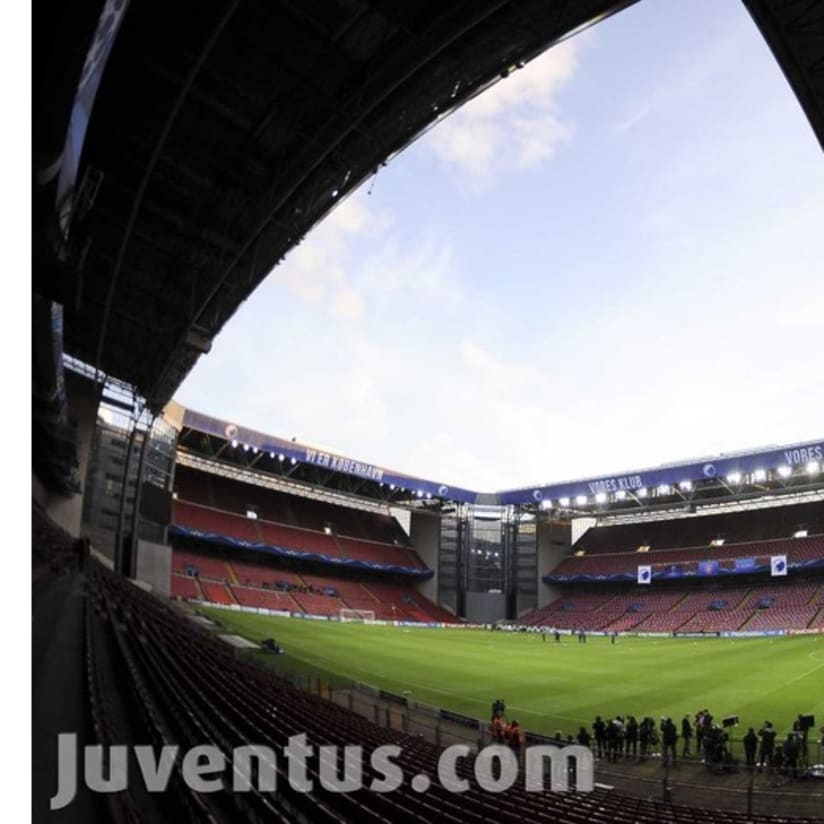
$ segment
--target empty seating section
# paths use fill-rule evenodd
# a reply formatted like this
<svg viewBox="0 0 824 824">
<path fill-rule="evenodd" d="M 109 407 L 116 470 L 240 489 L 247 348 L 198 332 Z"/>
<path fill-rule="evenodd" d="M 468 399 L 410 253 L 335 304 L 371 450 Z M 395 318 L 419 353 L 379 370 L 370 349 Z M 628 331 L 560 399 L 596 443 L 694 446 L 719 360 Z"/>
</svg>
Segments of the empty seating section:
<svg viewBox="0 0 824 824">
<path fill-rule="evenodd" d="M 200 585 L 207 601 L 218 604 L 233 604 L 237 602 L 233 599 L 225 585 L 214 582 L 202 581 Z"/>
<path fill-rule="evenodd" d="M 271 545 L 286 547 L 300 551 L 334 557 L 339 556 L 338 548 L 332 536 L 327 534 L 261 521 L 259 525 L 261 532 L 261 542 Z"/>
<path fill-rule="evenodd" d="M 173 574 L 171 577 L 171 592 L 172 596 L 184 599 L 198 599 L 202 597 L 198 586 L 198 582 L 193 578 L 183 575 Z"/>
<path fill-rule="evenodd" d="M 683 632 L 712 632 L 742 630 L 801 629 L 824 627 L 824 583 L 799 584 L 786 583 L 761 586 L 713 587 L 690 591 L 679 588 L 661 592 L 651 591 L 645 587 L 634 587 L 616 594 L 614 590 L 599 591 L 596 587 L 579 587 L 521 618 L 519 622 L 527 625 L 596 631 Z"/>
<path fill-rule="evenodd" d="M 32 582 L 35 590 L 47 583 L 63 567 L 73 562 L 72 548 L 74 540 L 70 534 L 55 522 L 37 505 L 33 503 L 32 510 Z"/>
<path fill-rule="evenodd" d="M 236 658 L 230 649 L 204 629 L 182 619 L 150 595 L 98 568 L 90 582 L 90 627 L 97 642 L 92 646 L 91 671 L 107 662 L 112 673 L 124 673 L 113 687 L 128 693 L 139 710 L 133 718 L 141 740 L 154 741 L 160 734 L 159 717 L 164 719 L 163 735 L 186 749 L 207 742 L 216 742 L 228 753 L 238 746 L 263 741 L 276 748 L 277 792 L 192 794 L 183 782 L 173 782 L 172 787 L 190 809 L 185 819 L 193 822 L 310 820 L 323 824 L 355 820 L 365 822 L 410 822 L 442 821 L 449 824 L 495 821 L 501 824 L 583 822 L 590 824 L 702 824 L 709 820 L 736 823 L 768 824 L 779 819 L 732 812 L 708 811 L 675 804 L 663 805 L 597 786 L 592 793 L 527 792 L 521 779 L 504 793 L 486 793 L 475 783 L 473 756 L 457 760 L 457 776 L 469 780 L 468 790 L 454 795 L 435 780 L 426 794 L 415 793 L 408 778 L 417 774 L 437 775 L 441 749 L 418 737 L 380 727 L 334 703 L 296 690 L 247 660 Z M 322 790 L 316 758 L 306 762 L 312 792 L 299 792 L 287 782 L 288 764 L 281 751 L 293 735 L 306 734 L 310 746 L 360 744 L 366 754 L 387 743 L 399 746 L 399 756 L 392 758 L 407 779 L 396 792 L 331 793 Z M 371 767 L 368 756 L 364 761 L 364 779 L 383 777 Z M 116 634 L 103 632 L 116 621 L 123 629 Z M 284 802 L 292 807 L 288 815 L 279 811 Z M 122 741 L 123 730 L 115 729 L 112 737 Z"/>
<path fill-rule="evenodd" d="M 238 603 L 243 606 L 295 612 L 301 611 L 299 606 L 289 593 L 271 590 L 266 590 L 238 585 L 231 585 L 231 591 Z"/>
<path fill-rule="evenodd" d="M 173 553 L 172 595 L 187 599 L 203 599 L 221 604 L 239 603 L 243 606 L 325 615 L 339 615 L 341 608 L 372 611 L 376 619 L 455 623 L 458 619 L 426 598 L 411 586 L 351 580 L 330 575 L 299 573 L 268 565 L 235 560 L 230 561 L 201 554 L 175 549 Z M 195 580 L 187 573 L 196 570 L 202 595 Z"/>
<path fill-rule="evenodd" d="M 289 571 L 259 564 L 248 563 L 241 561 L 231 561 L 231 568 L 234 572 L 238 583 L 245 586 L 274 588 L 283 583 L 298 586 L 303 585 L 303 580 L 295 573 Z"/>
<path fill-rule="evenodd" d="M 237 480 L 214 475 L 183 466 L 178 466 L 175 478 L 175 484 L 179 499 L 198 503 L 227 511 L 245 515 L 248 507 L 253 507 L 261 519 L 321 532 L 326 524 L 332 525 L 337 534 L 388 544 L 406 543 L 406 535 L 393 517 L 385 513 L 376 513 L 350 509 L 343 506 L 296 496 Z"/>
<path fill-rule="evenodd" d="M 407 537 L 395 519 L 387 514 L 364 512 L 278 492 L 265 488 L 181 467 L 176 482 L 177 499 L 174 508 L 174 523 L 187 528 L 255 543 L 262 543 L 332 557 L 345 557 L 372 563 L 409 568 L 421 568 L 425 566 L 415 551 L 407 546 Z M 257 513 L 257 519 L 246 516 L 250 507 Z"/>
<path fill-rule="evenodd" d="M 588 555 L 595 554 L 635 551 L 639 545 L 649 545 L 652 551 L 685 547 L 706 546 L 715 538 L 722 537 L 729 543 L 747 543 L 787 538 L 803 527 L 811 535 L 824 534 L 824 507 L 818 502 L 800 504 L 774 507 L 769 509 L 734 512 L 697 517 L 598 527 L 589 530 L 576 542 L 574 549 L 585 549 Z"/>
<path fill-rule="evenodd" d="M 369 562 L 413 568 L 424 568 L 424 565 L 415 552 L 406 548 L 390 547 L 364 541 L 341 537 L 336 540 L 343 556 Z"/>
<path fill-rule="evenodd" d="M 189 552 L 175 548 L 172 555 L 172 572 L 186 574 L 190 571 L 195 572 L 199 577 L 215 579 L 221 581 L 228 579 L 229 571 L 224 560 L 206 555 Z"/>
<path fill-rule="evenodd" d="M 241 515 L 233 514 L 197 504 L 178 500 L 174 506 L 174 523 L 197 531 L 216 534 L 239 539 L 254 543 L 261 543 L 261 537 L 255 521 Z"/>
</svg>

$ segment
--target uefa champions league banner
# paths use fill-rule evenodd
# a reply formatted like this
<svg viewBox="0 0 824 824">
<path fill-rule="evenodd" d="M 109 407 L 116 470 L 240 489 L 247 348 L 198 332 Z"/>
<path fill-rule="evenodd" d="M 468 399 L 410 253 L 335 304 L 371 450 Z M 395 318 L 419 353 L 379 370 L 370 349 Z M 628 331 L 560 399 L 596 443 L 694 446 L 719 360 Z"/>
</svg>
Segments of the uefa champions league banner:
<svg viewBox="0 0 824 824">
<path fill-rule="evenodd" d="M 721 566 L 720 560 L 703 560 L 695 564 L 650 564 L 637 566 L 636 571 L 628 571 L 606 575 L 580 574 L 559 574 L 549 573 L 541 579 L 546 584 L 570 583 L 627 582 L 631 581 L 641 585 L 648 585 L 654 581 L 675 578 L 690 578 L 723 577 L 770 572 L 771 576 L 785 576 L 795 571 L 824 569 L 824 559 L 805 560 L 788 562 L 785 555 L 759 558 L 735 559 L 744 561 L 743 565 L 735 564 L 730 567 Z M 680 571 L 676 574 L 672 568 L 679 567 Z"/>
<path fill-rule="evenodd" d="M 407 475 L 372 464 L 330 452 L 308 445 L 262 433 L 188 409 L 184 410 L 183 425 L 187 427 L 235 442 L 241 447 L 269 453 L 273 459 L 311 465 L 376 482 L 394 488 L 411 491 L 422 498 L 445 498 L 466 503 L 475 503 L 478 496 L 477 492 Z"/>
<path fill-rule="evenodd" d="M 650 490 L 663 485 L 674 487 L 684 482 L 695 482 L 707 479 L 723 478 L 736 473 L 747 474 L 759 469 L 774 470 L 784 467 L 795 467 L 815 461 L 824 463 L 824 440 L 794 445 L 782 448 L 736 455 L 729 457 L 720 456 L 702 461 L 671 465 L 624 474 L 571 481 L 534 488 L 524 488 L 502 492 L 499 497 L 502 505 L 529 503 L 539 503 L 544 500 L 550 500 L 556 503 L 563 497 L 572 501 L 579 496 L 585 496 L 589 499 L 600 493 L 635 493 L 642 489 Z"/>
</svg>

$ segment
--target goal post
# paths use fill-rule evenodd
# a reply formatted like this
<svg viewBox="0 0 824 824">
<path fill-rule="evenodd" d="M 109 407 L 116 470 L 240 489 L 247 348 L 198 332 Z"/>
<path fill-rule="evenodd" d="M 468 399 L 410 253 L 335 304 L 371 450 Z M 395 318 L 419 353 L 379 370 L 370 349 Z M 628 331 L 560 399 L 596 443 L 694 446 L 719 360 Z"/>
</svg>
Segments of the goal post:
<svg viewBox="0 0 824 824">
<path fill-rule="evenodd" d="M 344 608 L 340 608 L 339 613 L 340 620 L 343 622 L 356 622 L 375 621 L 375 612 L 371 610 Z"/>
</svg>

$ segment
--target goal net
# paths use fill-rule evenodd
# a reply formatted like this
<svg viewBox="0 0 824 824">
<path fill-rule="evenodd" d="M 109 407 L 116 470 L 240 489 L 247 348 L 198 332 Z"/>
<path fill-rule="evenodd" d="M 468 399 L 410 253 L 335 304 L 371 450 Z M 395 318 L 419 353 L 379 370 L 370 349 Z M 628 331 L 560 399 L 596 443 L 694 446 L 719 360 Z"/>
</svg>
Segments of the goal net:
<svg viewBox="0 0 824 824">
<path fill-rule="evenodd" d="M 371 610 L 366 610 L 346 608 L 340 608 L 339 613 L 341 621 L 358 622 L 364 622 L 368 620 L 375 620 L 375 612 Z"/>
</svg>

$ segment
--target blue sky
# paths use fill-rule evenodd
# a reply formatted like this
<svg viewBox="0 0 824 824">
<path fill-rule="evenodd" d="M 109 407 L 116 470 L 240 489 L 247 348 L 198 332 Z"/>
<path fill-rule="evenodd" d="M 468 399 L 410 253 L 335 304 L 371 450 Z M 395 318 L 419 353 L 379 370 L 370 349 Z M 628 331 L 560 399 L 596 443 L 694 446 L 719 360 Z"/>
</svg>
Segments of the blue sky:
<svg viewBox="0 0 824 824">
<path fill-rule="evenodd" d="M 238 311 L 176 395 L 184 405 L 268 432 L 322 445 L 344 454 L 428 478 L 488 490 L 624 470 L 725 451 L 820 438 L 824 431 L 821 341 L 824 324 L 824 270 L 820 240 L 824 217 L 824 157 L 800 106 L 740 0 L 645 0 L 547 52 L 438 124 L 346 200 L 295 249 Z"/>
</svg>

